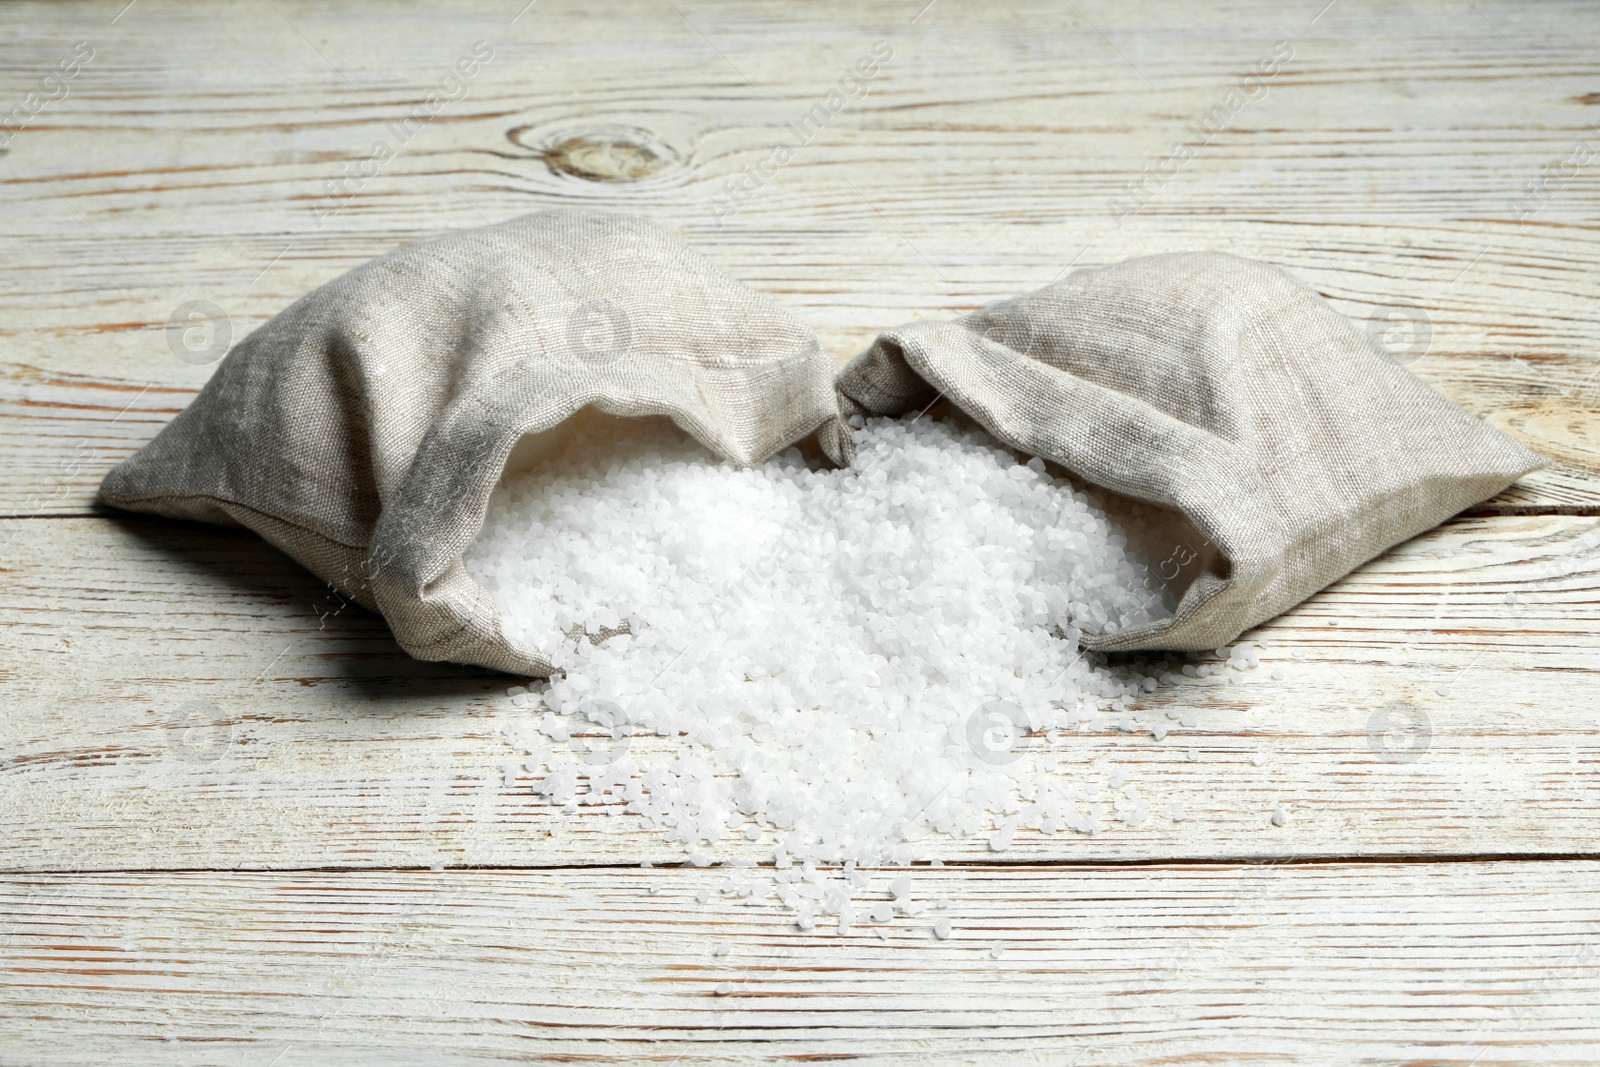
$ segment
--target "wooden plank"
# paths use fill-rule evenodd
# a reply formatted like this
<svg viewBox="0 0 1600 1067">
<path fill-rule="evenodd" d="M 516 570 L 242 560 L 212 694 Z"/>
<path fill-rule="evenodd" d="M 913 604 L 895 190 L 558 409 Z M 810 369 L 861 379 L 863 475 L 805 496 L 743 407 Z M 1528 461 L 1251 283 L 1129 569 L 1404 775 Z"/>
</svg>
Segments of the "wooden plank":
<svg viewBox="0 0 1600 1067">
<path fill-rule="evenodd" d="M 152 520 L 55 519 L 29 522 L 0 581 L 0 647 L 5 648 L 0 763 L 0 869 L 492 865 L 531 866 L 680 860 L 681 850 L 608 803 L 563 814 L 531 797 L 529 776 L 508 788 L 500 768 L 515 755 L 500 738 L 504 725 L 527 715 L 504 696 L 511 679 L 406 658 L 374 616 L 339 603 L 296 565 L 244 532 Z M 1600 730 L 1600 519 L 1530 515 L 1458 520 L 1389 553 L 1265 628 L 1265 665 L 1233 682 L 1206 678 L 1153 694 L 1141 712 L 1173 729 L 1163 741 L 1105 726 L 1034 743 L 1067 783 L 1106 786 L 1096 807 L 1109 830 L 1097 835 L 1022 833 L 1003 857 L 989 852 L 985 838 L 928 841 L 928 852 L 953 859 L 1106 860 L 1243 857 L 1591 853 L 1600 800 Z M 1153 815 L 1138 827 L 1112 822 L 1113 773 L 1152 804 Z M 1402 738 L 1373 723 L 1387 713 L 1389 725 L 1427 724 L 1425 732 Z M 660 754 L 668 742 L 640 737 L 633 756 Z M 770 838 L 732 854 L 771 858 Z M 1160 717 L 1194 710 L 1194 728 Z M 1276 828 L 1267 817 L 1282 805 L 1289 822 Z M 1172 802 L 1186 815 L 1176 823 L 1163 813 Z"/>
<path fill-rule="evenodd" d="M 717 891 L 722 871 L 142 873 L 0 877 L 0 1056 L 28 1064 L 483 1064 L 509 1062 L 734 1063 L 857 1058 L 879 1063 L 1035 1062 L 1072 1065 L 1421 1063 L 1451 1065 L 1593 1064 L 1599 1057 L 1600 862 L 911 869 L 914 905 L 947 900 L 947 907 L 836 931 L 801 932 L 756 896 L 741 903 Z M 885 901 L 886 870 L 860 896 Z M 949 940 L 931 935 L 934 915 L 951 919 Z"/>
<path fill-rule="evenodd" d="M 1595 144 L 1591 70 L 1600 12 L 1585 3 L 1419 3 L 1399 12 L 1345 0 L 1323 14 L 1237 1 L 1208 6 L 1021 3 L 1004 11 L 942 2 L 919 14 L 888 0 L 796 10 L 762 3 L 553 5 L 512 16 L 458 3 L 398 9 L 220 4 L 181 14 L 188 39 L 207 42 L 206 64 L 170 60 L 172 11 L 145 0 L 112 23 L 96 6 L 20 4 L 0 8 L 0 67 L 25 80 L 90 39 L 96 55 L 4 149 L 6 230 L 0 237 L 0 458 L 13 473 L 0 488 L 0 514 L 82 514 L 103 471 L 154 432 L 212 372 L 177 356 L 165 328 L 180 304 L 207 299 L 223 310 L 235 340 L 306 291 L 369 258 L 424 235 L 566 204 L 644 213 L 674 228 L 734 274 L 795 309 L 843 361 L 880 330 L 914 317 L 945 317 L 1050 282 L 1069 262 L 1086 267 L 1147 253 L 1208 246 L 1285 265 L 1362 323 L 1389 305 L 1421 309 L 1431 334 L 1412 370 L 1558 461 L 1501 499 L 1492 510 L 1593 512 L 1600 503 L 1600 289 L 1591 226 L 1600 195 L 1593 164 L 1567 164 L 1575 143 Z M 720 212 L 726 182 L 765 162 L 774 143 L 881 39 L 895 50 L 870 85 L 729 215 Z M 478 39 L 496 50 L 468 87 L 369 178 L 342 183 Z M 589 181 L 549 165 L 551 144 L 618 135 L 653 151 L 662 165 L 640 181 Z M 1257 96 L 1206 138 L 1191 129 L 1283 40 L 1294 53 Z M 1184 139 L 1197 153 L 1125 216 L 1117 202 Z"/>
</svg>

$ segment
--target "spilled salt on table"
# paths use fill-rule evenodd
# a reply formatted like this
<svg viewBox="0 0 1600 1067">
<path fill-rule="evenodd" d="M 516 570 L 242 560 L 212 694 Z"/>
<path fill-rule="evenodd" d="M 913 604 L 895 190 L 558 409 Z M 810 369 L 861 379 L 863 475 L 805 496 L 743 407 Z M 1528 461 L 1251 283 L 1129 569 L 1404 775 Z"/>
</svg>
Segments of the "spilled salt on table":
<svg viewBox="0 0 1600 1067">
<path fill-rule="evenodd" d="M 1051 474 L 1040 459 L 1020 460 L 981 431 L 935 420 L 868 420 L 856 431 L 857 463 L 844 471 L 812 469 L 796 449 L 749 470 L 721 461 L 662 419 L 599 419 L 543 464 L 505 479 L 465 560 L 469 572 L 493 595 L 507 635 L 545 652 L 561 672 L 542 694 L 547 713 L 508 732 L 551 804 L 607 803 L 667 829 L 699 865 L 713 860 L 724 841 L 770 835 L 775 862 L 910 862 L 910 843 L 930 833 L 989 836 L 992 847 L 1005 848 L 1018 828 L 1093 832 L 1101 826 L 1079 790 L 1038 767 L 1027 733 L 1072 728 L 1104 710 L 1121 729 L 1151 730 L 1127 702 L 1154 689 L 1165 663 L 1151 675 L 1078 651 L 1080 632 L 1117 629 L 1171 613 L 1173 596 L 1140 544 L 1164 551 L 1153 509 L 1109 515 L 1102 501 Z M 811 914 L 848 914 L 848 886 L 792 895 L 805 927 Z M 673 740 L 666 752 L 647 760 L 632 741 L 642 733 Z M 1116 817 L 1143 820 L 1149 803 L 1135 797 Z M 573 733 L 599 733 L 585 752 L 567 739 Z M 1255 666 L 1253 652 L 1234 652 L 1239 667 Z"/>
</svg>

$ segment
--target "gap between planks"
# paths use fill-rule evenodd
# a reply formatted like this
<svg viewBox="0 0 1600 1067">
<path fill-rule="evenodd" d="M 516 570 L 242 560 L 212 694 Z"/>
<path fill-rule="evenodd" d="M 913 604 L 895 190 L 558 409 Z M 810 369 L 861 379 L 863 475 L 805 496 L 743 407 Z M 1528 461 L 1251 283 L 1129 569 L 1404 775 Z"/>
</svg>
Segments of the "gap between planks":
<svg viewBox="0 0 1600 1067">
<path fill-rule="evenodd" d="M 1287 856 L 1280 858 L 1190 856 L 1072 861 L 1018 858 L 951 859 L 936 867 L 921 861 L 902 867 L 888 866 L 857 869 L 865 871 L 939 871 L 1025 869 L 1036 871 L 1084 872 L 1146 868 L 1233 867 L 1316 867 L 1517 863 L 1567 863 L 1600 861 L 1599 851 L 1550 853 L 1462 853 L 1456 854 Z M 363 874 L 449 874 L 498 873 L 557 874 L 564 872 L 634 871 L 673 872 L 740 870 L 773 871 L 771 863 L 748 867 L 725 867 L 720 864 L 697 867 L 683 862 L 644 866 L 638 863 L 615 863 L 531 865 L 527 864 L 479 864 L 436 867 L 419 865 L 361 867 L 339 866 L 269 867 L 86 867 L 67 870 L 24 869 L 0 870 L 0 880 L 36 875 L 53 877 L 110 874 L 147 876 L 218 874 L 226 875 Z M 839 865 L 822 864 L 818 870 L 833 870 Z"/>
</svg>

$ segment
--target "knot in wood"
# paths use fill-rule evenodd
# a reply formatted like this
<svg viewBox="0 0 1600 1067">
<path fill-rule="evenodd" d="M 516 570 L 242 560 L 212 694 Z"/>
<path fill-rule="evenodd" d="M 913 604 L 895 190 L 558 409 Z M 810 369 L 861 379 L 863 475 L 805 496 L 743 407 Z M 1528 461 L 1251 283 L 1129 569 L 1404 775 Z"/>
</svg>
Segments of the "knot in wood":
<svg viewBox="0 0 1600 1067">
<path fill-rule="evenodd" d="M 619 183 L 640 181 L 658 172 L 669 162 L 666 152 L 658 145 L 650 143 L 648 135 L 640 136 L 629 132 L 597 131 L 564 137 L 545 149 L 543 157 L 552 170 L 588 181 Z"/>
</svg>

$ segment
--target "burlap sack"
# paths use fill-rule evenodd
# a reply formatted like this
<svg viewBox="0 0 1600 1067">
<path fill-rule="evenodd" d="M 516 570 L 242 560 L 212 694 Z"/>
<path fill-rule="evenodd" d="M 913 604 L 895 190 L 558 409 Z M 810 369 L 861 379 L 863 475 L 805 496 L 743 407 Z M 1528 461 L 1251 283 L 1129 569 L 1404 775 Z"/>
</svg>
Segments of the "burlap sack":
<svg viewBox="0 0 1600 1067">
<path fill-rule="evenodd" d="M 141 451 L 107 475 L 100 496 L 117 507 L 252 528 L 357 602 L 381 612 L 411 655 L 543 676 L 551 667 L 543 653 L 505 638 L 491 598 L 463 569 L 462 554 L 481 528 L 488 499 L 505 467 L 535 461 L 584 407 L 619 416 L 666 415 L 719 456 L 754 464 L 812 433 L 837 463 L 852 455 L 840 413 L 901 414 L 943 395 L 1011 447 L 1052 460 L 1088 482 L 1170 510 L 1175 519 L 1171 550 L 1153 557 L 1154 580 L 1188 583 L 1175 617 L 1110 634 L 1084 635 L 1092 649 L 1212 648 L 1295 604 L 1386 548 L 1497 492 L 1544 461 L 1391 365 L 1369 338 L 1285 273 L 1258 263 L 1215 254 L 1156 256 L 1074 275 L 1057 285 L 949 323 L 917 323 L 884 334 L 834 382 L 817 338 L 797 320 L 640 219 L 561 210 L 423 241 L 361 267 L 304 297 L 237 346 L 194 402 Z"/>
<path fill-rule="evenodd" d="M 830 362 L 815 335 L 798 320 L 642 219 L 557 210 L 419 242 L 360 267 L 305 296 L 248 337 L 228 356 L 195 400 L 146 447 L 113 470 L 100 488 L 104 502 L 126 509 L 251 528 L 357 602 L 382 613 L 401 646 L 418 658 L 475 664 L 522 674 L 548 675 L 551 667 L 540 650 L 518 646 L 502 633 L 492 599 L 463 569 L 461 554 L 482 527 L 487 501 L 520 438 L 551 431 L 585 407 L 620 416 L 666 415 L 716 454 L 746 464 L 758 462 L 814 432 L 835 460 L 847 460 L 849 441 L 839 423 Z M 536 454 L 541 438 L 534 435 L 519 450 Z"/>
<path fill-rule="evenodd" d="M 847 412 L 893 415 L 925 407 L 942 395 L 1010 447 L 1054 461 L 1085 481 L 1181 514 L 1170 551 L 1153 561 L 1157 580 L 1192 578 L 1173 617 L 1082 640 L 1099 650 L 1211 649 L 1291 607 L 1384 550 L 1501 491 L 1547 461 L 1445 399 L 1385 356 L 1375 342 L 1289 274 L 1266 265 L 1222 254 L 1155 255 L 1073 275 L 1057 284 L 950 322 L 918 322 L 885 333 L 839 375 L 840 404 Z"/>
</svg>

